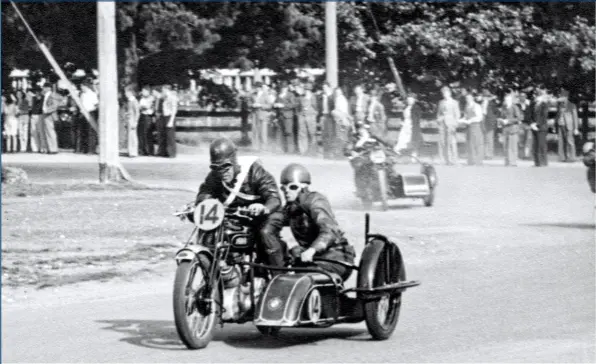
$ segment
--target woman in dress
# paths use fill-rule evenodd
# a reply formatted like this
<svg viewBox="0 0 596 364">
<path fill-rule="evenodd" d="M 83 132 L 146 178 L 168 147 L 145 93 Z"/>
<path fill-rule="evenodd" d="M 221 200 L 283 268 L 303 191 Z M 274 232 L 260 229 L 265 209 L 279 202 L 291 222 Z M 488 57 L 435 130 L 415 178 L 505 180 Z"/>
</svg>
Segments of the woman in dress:
<svg viewBox="0 0 596 364">
<path fill-rule="evenodd" d="M 17 151 L 18 120 L 18 107 L 14 95 L 10 94 L 6 99 L 5 104 L 3 109 L 4 115 L 4 129 L 6 137 L 6 150 L 9 154 Z"/>
</svg>

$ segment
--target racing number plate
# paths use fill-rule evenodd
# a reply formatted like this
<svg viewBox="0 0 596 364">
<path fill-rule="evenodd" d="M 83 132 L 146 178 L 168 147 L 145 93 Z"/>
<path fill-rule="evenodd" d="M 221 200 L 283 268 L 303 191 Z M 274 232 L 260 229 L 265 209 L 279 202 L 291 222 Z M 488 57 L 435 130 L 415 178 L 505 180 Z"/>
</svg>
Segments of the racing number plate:
<svg viewBox="0 0 596 364">
<path fill-rule="evenodd" d="M 215 199 L 207 199 L 198 204 L 199 205 L 195 208 L 194 215 L 194 221 L 197 227 L 202 230 L 207 231 L 212 230 L 218 227 L 222 224 L 224 217 L 225 213 L 225 209 L 223 205 L 219 200 Z"/>
</svg>

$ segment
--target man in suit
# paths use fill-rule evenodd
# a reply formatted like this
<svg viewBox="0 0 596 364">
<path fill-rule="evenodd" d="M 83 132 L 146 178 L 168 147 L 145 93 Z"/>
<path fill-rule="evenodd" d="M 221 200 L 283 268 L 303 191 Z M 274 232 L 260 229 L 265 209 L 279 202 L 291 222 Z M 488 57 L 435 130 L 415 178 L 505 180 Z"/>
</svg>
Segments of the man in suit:
<svg viewBox="0 0 596 364">
<path fill-rule="evenodd" d="M 316 97 L 312 91 L 312 83 L 306 83 L 304 86 L 304 93 L 299 97 L 298 124 L 298 148 L 301 155 L 316 155 L 317 149 L 316 127 L 317 109 L 317 102 Z"/>
<path fill-rule="evenodd" d="M 327 82 L 322 85 L 322 89 L 317 96 L 318 123 L 321 125 L 323 146 L 323 154 L 324 158 L 333 158 L 334 142 L 336 134 L 335 127 L 334 129 L 335 124 L 331 116 L 331 112 L 334 108 L 333 101 L 333 90 Z"/>
<path fill-rule="evenodd" d="M 497 117 L 498 109 L 495 101 L 496 97 L 487 89 L 483 89 L 482 94 L 483 99 L 481 104 L 484 116 L 482 127 L 484 134 L 484 155 L 485 159 L 492 159 L 494 155 L 494 149 L 495 131 L 497 128 Z"/>
<path fill-rule="evenodd" d="M 81 92 L 80 97 L 83 108 L 92 116 L 96 123 L 97 127 L 99 127 L 98 109 L 99 100 L 97 94 L 93 89 L 91 80 L 88 80 L 81 85 Z M 85 142 L 83 142 L 83 148 L 85 153 L 93 154 L 97 154 L 98 138 L 98 131 L 94 130 L 89 122 L 85 120 Z"/>
<path fill-rule="evenodd" d="M 532 121 L 532 114 L 534 106 L 534 103 L 527 99 L 526 92 L 520 91 L 518 99 L 517 104 L 523 114 L 523 118 L 520 127 L 519 154 L 522 159 L 529 159 L 531 154 L 532 138 L 532 131 L 530 125 Z"/>
<path fill-rule="evenodd" d="M 569 101 L 569 92 L 566 90 L 562 90 L 558 103 L 558 108 L 556 118 L 556 124 L 558 128 L 558 148 L 559 160 L 563 162 L 573 162 L 576 158 L 575 136 L 579 134 L 579 122 L 577 108 L 575 104 Z"/>
<path fill-rule="evenodd" d="M 273 101 L 267 86 L 260 82 L 255 83 L 256 93 L 253 94 L 250 101 L 250 106 L 252 110 L 252 145 L 255 150 L 262 150 L 268 143 L 268 123 L 271 116 L 271 112 Z"/>
<path fill-rule="evenodd" d="M 444 86 L 441 90 L 443 98 L 439 103 L 437 111 L 437 120 L 439 128 L 439 157 L 446 165 L 458 165 L 457 127 L 461 117 L 461 112 L 459 102 L 452 97 L 452 93 L 450 87 Z"/>
<path fill-rule="evenodd" d="M 284 80 L 285 81 L 281 81 L 279 93 L 278 94 L 274 106 L 277 110 L 278 120 L 282 134 L 282 148 L 285 153 L 294 153 L 293 133 L 294 115 L 298 106 L 298 101 L 294 93 L 288 88 L 288 82 Z"/>
<path fill-rule="evenodd" d="M 57 118 L 57 114 L 56 114 L 59 104 L 58 100 L 52 91 L 52 85 L 46 82 L 43 87 L 43 102 L 42 106 L 43 120 L 43 136 L 45 140 L 47 148 L 47 152 L 50 154 L 56 154 L 58 151 L 57 135 L 55 129 L 55 121 Z"/>
<path fill-rule="evenodd" d="M 369 127 L 369 133 L 374 136 L 384 141 L 389 142 L 386 138 L 387 132 L 387 116 L 383 105 L 380 100 L 381 98 L 380 90 L 378 88 L 371 91 L 370 99 L 367 110 L 367 120 Z"/>
<path fill-rule="evenodd" d="M 366 119 L 369 104 L 370 100 L 369 96 L 364 92 L 364 88 L 361 84 L 357 84 L 354 88 L 354 95 L 350 99 L 350 112 L 353 118 L 354 123 L 364 123 Z"/>
<path fill-rule="evenodd" d="M 536 102 L 534 106 L 533 115 L 533 121 L 531 125 L 533 133 L 533 150 L 535 166 L 539 167 L 548 165 L 547 150 L 547 143 L 546 139 L 548 132 L 548 127 L 547 122 L 549 109 L 548 98 L 546 91 L 543 87 L 539 87 L 537 90 Z"/>
</svg>

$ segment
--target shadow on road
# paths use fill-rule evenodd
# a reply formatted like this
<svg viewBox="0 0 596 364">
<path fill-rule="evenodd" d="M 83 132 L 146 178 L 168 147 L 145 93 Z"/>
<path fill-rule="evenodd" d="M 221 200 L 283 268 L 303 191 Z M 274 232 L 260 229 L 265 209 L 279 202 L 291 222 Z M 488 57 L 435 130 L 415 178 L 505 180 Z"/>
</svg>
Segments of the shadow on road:
<svg viewBox="0 0 596 364">
<path fill-rule="evenodd" d="M 582 223 L 532 223 L 528 224 L 524 224 L 525 226 L 540 227 L 552 227 L 558 228 L 581 229 L 596 229 L 596 224 Z"/>
<path fill-rule="evenodd" d="M 335 327 L 324 329 L 294 329 L 282 330 L 280 334 L 274 337 L 267 337 L 258 332 L 256 328 L 248 323 L 244 325 L 227 325 L 223 330 L 217 327 L 213 341 L 218 341 L 237 348 L 266 349 L 279 349 L 292 346 L 314 344 L 319 341 L 330 339 L 348 339 L 366 333 L 367 330 L 344 327 Z M 119 340 L 136 346 L 154 349 L 165 350 L 187 350 L 179 338 L 173 321 L 155 320 L 99 320 L 98 323 L 110 325 L 102 328 L 127 335 Z"/>
</svg>

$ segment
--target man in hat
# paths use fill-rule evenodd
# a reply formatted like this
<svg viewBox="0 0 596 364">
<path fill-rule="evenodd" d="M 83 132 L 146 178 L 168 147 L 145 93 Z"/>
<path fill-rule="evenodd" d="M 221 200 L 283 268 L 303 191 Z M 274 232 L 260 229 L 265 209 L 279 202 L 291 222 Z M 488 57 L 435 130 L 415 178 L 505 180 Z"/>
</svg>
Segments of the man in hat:
<svg viewBox="0 0 596 364">
<path fill-rule="evenodd" d="M 52 86 L 49 82 L 43 85 L 43 101 L 42 105 L 43 121 L 43 134 L 46 144 L 48 154 L 56 154 L 58 151 L 57 135 L 55 129 L 55 122 L 57 118 L 57 114 L 56 113 L 59 106 L 59 103 L 52 90 Z"/>
<path fill-rule="evenodd" d="M 306 83 L 304 86 L 304 92 L 299 97 L 298 128 L 298 148 L 301 155 L 316 155 L 317 149 L 316 126 L 317 108 L 317 101 L 315 96 L 312 91 L 312 83 Z"/>
<path fill-rule="evenodd" d="M 559 98 L 557 107 L 556 123 L 558 131 L 558 150 L 559 160 L 562 162 L 574 162 L 576 159 L 575 135 L 579 135 L 579 122 L 577 109 L 576 105 L 569 100 L 569 92 L 566 90 L 562 90 Z"/>
<path fill-rule="evenodd" d="M 255 229 L 258 240 L 258 252 L 260 260 L 264 260 L 267 264 L 275 266 L 284 266 L 286 248 L 280 237 L 280 232 L 283 225 L 283 215 L 281 211 L 281 199 L 278 187 L 274 178 L 269 172 L 264 169 L 260 161 L 255 157 L 237 157 L 237 148 L 231 140 L 226 138 L 218 138 L 210 144 L 210 151 L 211 171 L 199 188 L 195 202 L 195 206 L 205 199 L 212 198 L 217 199 L 229 207 L 248 207 L 250 214 L 254 216 Z"/>
<path fill-rule="evenodd" d="M 531 125 L 533 132 L 533 149 L 535 166 L 540 167 L 548 165 L 547 148 L 547 142 L 546 138 L 548 133 L 548 115 L 549 109 L 548 96 L 545 88 L 540 85 L 537 89 L 536 101 L 533 112 L 533 121 Z"/>
<path fill-rule="evenodd" d="M 280 88 L 274 106 L 277 110 L 278 121 L 282 134 L 281 139 L 283 151 L 286 153 L 290 153 L 294 152 L 293 143 L 294 116 L 298 105 L 298 101 L 294 93 L 289 88 L 288 81 L 282 80 L 280 84 Z"/>
</svg>

